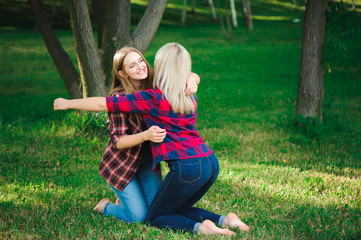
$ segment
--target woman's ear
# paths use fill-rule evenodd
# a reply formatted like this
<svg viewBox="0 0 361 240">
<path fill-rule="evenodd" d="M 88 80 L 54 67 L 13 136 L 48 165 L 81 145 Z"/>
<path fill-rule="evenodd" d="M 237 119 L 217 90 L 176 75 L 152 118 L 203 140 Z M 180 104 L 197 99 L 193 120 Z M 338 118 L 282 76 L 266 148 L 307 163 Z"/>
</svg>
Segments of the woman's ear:
<svg viewBox="0 0 361 240">
<path fill-rule="evenodd" d="M 128 76 L 122 72 L 124 71 L 118 71 L 119 76 L 123 77 L 121 78 L 125 78 Z"/>
</svg>

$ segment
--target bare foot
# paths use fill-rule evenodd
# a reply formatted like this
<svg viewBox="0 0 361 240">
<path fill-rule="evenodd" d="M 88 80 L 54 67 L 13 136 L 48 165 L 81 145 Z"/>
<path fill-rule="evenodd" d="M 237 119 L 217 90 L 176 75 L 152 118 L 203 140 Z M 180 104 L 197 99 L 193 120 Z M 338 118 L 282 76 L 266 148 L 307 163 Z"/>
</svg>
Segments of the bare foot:
<svg viewBox="0 0 361 240">
<path fill-rule="evenodd" d="M 232 231 L 228 229 L 226 229 L 218 228 L 214 223 L 209 220 L 205 220 L 199 227 L 198 230 L 198 234 L 209 235 L 213 235 L 217 234 L 222 235 L 234 235 L 236 234 Z"/>
<path fill-rule="evenodd" d="M 110 203 L 110 200 L 107 198 L 102 199 L 94 208 L 93 211 L 95 211 L 102 214 L 105 206 L 108 203 Z"/>
<path fill-rule="evenodd" d="M 117 198 L 116 203 L 116 204 L 120 205 L 121 203 L 122 202 L 118 199 L 120 198 Z"/>
<path fill-rule="evenodd" d="M 243 222 L 238 218 L 236 214 L 232 213 L 229 213 L 224 220 L 222 224 L 222 227 L 227 227 L 232 229 L 239 228 L 239 230 L 243 230 L 244 231 L 249 232 L 250 228 Z"/>
</svg>

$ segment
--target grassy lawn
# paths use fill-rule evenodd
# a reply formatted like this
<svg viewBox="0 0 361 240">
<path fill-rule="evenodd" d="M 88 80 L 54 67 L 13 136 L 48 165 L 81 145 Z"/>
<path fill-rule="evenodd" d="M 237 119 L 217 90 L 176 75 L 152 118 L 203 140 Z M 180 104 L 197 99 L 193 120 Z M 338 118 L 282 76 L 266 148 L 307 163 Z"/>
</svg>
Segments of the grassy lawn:
<svg viewBox="0 0 361 240">
<path fill-rule="evenodd" d="M 243 26 L 242 17 L 238 17 L 239 27 L 232 30 L 232 39 L 225 39 L 218 23 L 211 22 L 209 9 L 200 5 L 195 16 L 188 14 L 185 27 L 179 27 L 181 1 L 170 1 L 159 29 L 145 56 L 152 64 L 156 50 L 167 42 L 176 41 L 185 46 L 192 55 L 193 71 L 201 76 L 198 94 L 198 110 L 197 129 L 220 159 L 220 175 L 214 185 L 197 206 L 222 214 L 235 211 L 251 228 L 250 233 L 237 232 L 233 239 L 361 239 L 361 64 L 360 36 L 345 38 L 342 43 L 347 47 L 346 57 L 325 50 L 325 56 L 330 67 L 325 67 L 324 82 L 325 93 L 324 110 L 324 123 L 320 125 L 305 124 L 302 128 L 294 127 L 293 118 L 297 89 L 302 30 L 303 8 L 295 12 L 291 1 L 271 1 L 251 0 L 255 30 L 249 31 Z M 98 166 L 108 138 L 105 115 L 78 114 L 74 111 L 53 112 L 53 100 L 58 97 L 70 97 L 44 45 L 40 35 L 33 30 L 5 26 L 0 29 L 0 239 L 222 239 L 222 237 L 202 237 L 153 228 L 144 223 L 128 224 L 96 213 L 91 210 L 101 198 L 108 197 L 115 201 L 114 193 L 98 173 Z M 76 63 L 72 31 L 64 29 L 56 32 L 63 46 Z M 345 29 L 360 28 L 361 16 L 360 11 L 346 18 Z M 327 26 L 326 41 L 342 33 L 342 23 Z M 132 8 L 139 16 L 144 9 L 143 1 L 134 1 Z M 292 21 L 297 18 L 301 19 L 298 24 Z"/>
</svg>

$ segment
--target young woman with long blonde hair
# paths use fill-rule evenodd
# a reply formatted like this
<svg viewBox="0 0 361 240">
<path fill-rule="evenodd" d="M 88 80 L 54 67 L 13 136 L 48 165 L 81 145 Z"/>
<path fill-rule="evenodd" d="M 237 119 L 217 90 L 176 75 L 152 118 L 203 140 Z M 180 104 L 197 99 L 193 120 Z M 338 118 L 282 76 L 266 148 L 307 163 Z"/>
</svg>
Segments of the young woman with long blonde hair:
<svg viewBox="0 0 361 240">
<path fill-rule="evenodd" d="M 219 170 L 218 160 L 209 146 L 205 144 L 195 128 L 195 122 L 197 115 L 197 110 L 196 98 L 192 95 L 188 96 L 184 95 L 186 78 L 191 73 L 191 59 L 187 50 L 179 44 L 170 42 L 157 51 L 155 62 L 154 88 L 121 97 L 93 98 L 74 100 L 56 99 L 54 103 L 54 110 L 79 109 L 94 111 L 100 111 L 107 110 L 112 113 L 122 112 L 141 113 L 145 118 L 148 127 L 157 126 L 166 130 L 166 136 L 162 142 L 152 142 L 153 164 L 153 170 L 163 161 L 167 163 L 170 170 L 163 181 L 152 202 L 148 211 L 147 220 L 153 226 L 161 228 L 165 227 L 202 234 L 214 234 L 231 235 L 236 234 L 228 228 L 237 228 L 241 230 L 249 231 L 249 227 L 238 218 L 234 213 L 230 213 L 225 216 L 219 215 L 203 209 L 193 207 L 204 195 L 209 189 L 217 178 Z"/>
<path fill-rule="evenodd" d="M 104 177 L 117 196 L 116 204 L 110 202 L 108 198 L 102 199 L 96 206 L 94 210 L 100 213 L 110 216 L 112 215 L 119 219 L 130 223 L 144 221 L 151 202 L 161 183 L 162 179 L 159 171 L 152 171 L 152 156 L 150 142 L 161 142 L 164 138 L 166 133 L 164 129 L 154 126 L 147 129 L 141 115 L 129 113 L 108 113 L 109 125 L 109 134 L 110 138 L 105 149 L 99 168 L 100 175 Z M 148 63 L 142 54 L 136 49 L 132 47 L 124 47 L 116 52 L 113 59 L 113 83 L 110 92 L 110 96 L 117 97 L 123 96 L 147 89 L 153 88 L 153 72 L 150 68 Z M 192 93 L 197 90 L 197 85 L 199 81 L 198 75 L 191 73 L 187 78 L 186 88 L 188 94 Z"/>
</svg>

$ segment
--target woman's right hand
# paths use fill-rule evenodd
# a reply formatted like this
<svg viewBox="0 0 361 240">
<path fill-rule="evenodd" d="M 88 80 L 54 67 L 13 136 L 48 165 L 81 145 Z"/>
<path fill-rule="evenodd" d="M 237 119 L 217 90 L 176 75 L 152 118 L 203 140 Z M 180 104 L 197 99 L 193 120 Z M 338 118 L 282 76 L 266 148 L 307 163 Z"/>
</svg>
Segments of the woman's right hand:
<svg viewBox="0 0 361 240">
<path fill-rule="evenodd" d="M 63 98 L 58 98 L 54 100 L 54 108 L 55 112 L 57 110 L 67 110 L 68 108 L 68 100 Z"/>
<path fill-rule="evenodd" d="M 161 128 L 157 126 L 151 126 L 149 129 L 143 132 L 143 140 L 147 141 L 148 140 L 153 141 L 151 142 L 159 143 L 163 141 L 166 135 L 166 130 Z"/>
</svg>

